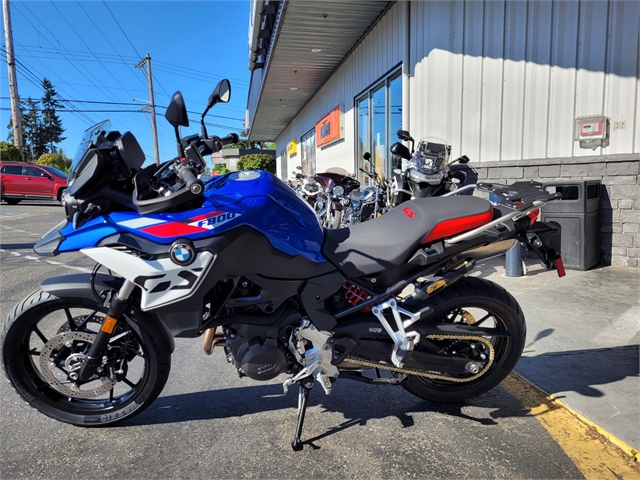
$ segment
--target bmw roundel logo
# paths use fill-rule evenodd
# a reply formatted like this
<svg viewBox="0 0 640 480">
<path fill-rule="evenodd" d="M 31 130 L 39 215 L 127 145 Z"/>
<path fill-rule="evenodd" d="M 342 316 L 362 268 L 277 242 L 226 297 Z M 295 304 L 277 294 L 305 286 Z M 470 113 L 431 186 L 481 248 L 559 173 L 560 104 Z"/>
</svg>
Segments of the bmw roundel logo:
<svg viewBox="0 0 640 480">
<path fill-rule="evenodd" d="M 196 256 L 195 252 L 192 246 L 186 243 L 178 242 L 173 244 L 170 250 L 170 257 L 173 262 L 179 265 L 185 266 L 191 264 L 195 260 Z"/>
</svg>

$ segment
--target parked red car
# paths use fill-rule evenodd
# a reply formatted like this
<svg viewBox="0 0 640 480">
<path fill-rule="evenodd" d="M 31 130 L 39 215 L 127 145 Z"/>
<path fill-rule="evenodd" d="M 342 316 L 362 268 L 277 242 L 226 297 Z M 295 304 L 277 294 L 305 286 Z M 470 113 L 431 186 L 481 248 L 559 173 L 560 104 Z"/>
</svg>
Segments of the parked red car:
<svg viewBox="0 0 640 480">
<path fill-rule="evenodd" d="M 0 198 L 9 204 L 14 205 L 25 199 L 33 199 L 40 200 L 44 199 L 61 201 L 62 194 L 67 185 L 67 174 L 53 167 L 20 162 L 0 162 Z"/>
</svg>

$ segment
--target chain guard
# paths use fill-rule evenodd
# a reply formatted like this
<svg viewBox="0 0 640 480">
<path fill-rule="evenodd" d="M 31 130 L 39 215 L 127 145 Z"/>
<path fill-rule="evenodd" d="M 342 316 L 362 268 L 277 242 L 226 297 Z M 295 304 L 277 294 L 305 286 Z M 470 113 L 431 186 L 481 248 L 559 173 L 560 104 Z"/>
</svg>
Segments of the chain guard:
<svg viewBox="0 0 640 480">
<path fill-rule="evenodd" d="M 489 358 L 487 363 L 481 371 L 470 377 L 460 378 L 413 369 L 401 368 L 388 364 L 370 361 L 354 357 L 349 357 L 345 358 L 344 362 L 355 364 L 367 367 L 388 370 L 397 373 L 418 376 L 435 380 L 441 380 L 458 383 L 465 383 L 473 381 L 479 378 L 487 372 L 493 363 L 495 356 L 495 352 L 491 343 L 486 338 L 477 336 L 441 335 L 428 335 L 426 338 L 433 340 L 468 340 L 481 343 L 489 350 Z"/>
</svg>

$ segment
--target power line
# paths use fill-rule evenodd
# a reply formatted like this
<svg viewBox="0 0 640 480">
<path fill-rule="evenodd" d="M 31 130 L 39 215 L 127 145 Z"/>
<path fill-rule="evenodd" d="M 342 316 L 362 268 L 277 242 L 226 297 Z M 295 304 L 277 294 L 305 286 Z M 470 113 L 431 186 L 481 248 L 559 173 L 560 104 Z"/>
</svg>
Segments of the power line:
<svg viewBox="0 0 640 480">
<path fill-rule="evenodd" d="M 21 72 L 27 80 L 38 88 L 42 89 L 42 86 L 40 77 L 45 78 L 39 72 L 35 72 L 39 74 L 37 75 L 34 73 L 19 60 L 16 59 L 16 66 Z M 85 114 L 80 115 L 84 118 L 85 122 L 90 125 L 96 123 L 96 120 Z M 67 105 L 73 110 L 77 108 L 70 104 Z M 58 98 L 63 102 L 65 101 L 57 94 Z M 1 50 L 4 51 L 4 47 L 0 47 Z"/>
<path fill-rule="evenodd" d="M 83 66 L 84 70 L 91 76 L 88 76 L 83 72 L 80 70 L 76 64 L 77 62 L 78 64 L 77 59 L 74 54 L 70 54 L 76 62 L 76 63 L 72 62 L 67 58 L 66 54 L 62 53 L 63 57 L 80 73 L 92 84 L 98 88 L 99 88 L 96 84 L 96 82 L 101 86 L 104 92 L 113 99 L 117 100 L 106 88 L 102 82 L 96 77 L 87 69 Z M 23 7 L 27 9 L 31 14 L 44 28 L 58 44 L 60 48 L 61 47 L 68 52 L 70 51 L 62 44 L 45 24 L 39 19 L 34 14 L 24 2 L 20 7 L 22 8 Z M 140 119 L 139 117 L 135 116 L 134 116 L 130 118 L 133 118 L 138 122 L 142 123 L 144 126 L 144 124 Z M 66 20 L 62 15 L 55 5 L 53 5 L 54 7 L 62 17 Z M 97 80 L 94 82 L 91 77 L 93 77 Z M 53 44 L 47 39 L 47 40 L 53 47 Z M 35 30 L 35 26 L 29 22 L 34 28 Z M 90 49 L 85 42 L 85 46 Z M 75 30 L 73 31 L 80 37 Z M 26 18 L 26 17 L 23 13 L 22 16 Z M 106 67 L 102 66 L 106 69 Z M 130 93 L 129 96 L 131 96 Z"/>
<path fill-rule="evenodd" d="M 122 62 L 126 64 L 130 70 L 138 80 L 142 82 L 142 80 L 136 75 L 131 66 L 129 62 L 126 62 L 109 40 L 103 33 L 79 2 L 76 0 L 76 2 L 85 14 L 107 42 L 116 53 L 122 61 Z"/>
<path fill-rule="evenodd" d="M 98 101 L 87 100 L 65 99 L 59 98 L 60 101 L 75 103 L 101 104 L 110 105 L 133 106 L 140 106 L 140 103 L 128 102 L 120 102 Z M 245 119 L 234 117 L 230 117 L 208 114 L 207 116 L 229 120 L 238 121 L 242 121 Z M 202 112 L 190 111 L 186 112 L 197 115 Z M 156 105 L 157 108 L 165 108 L 166 110 L 167 106 L 160 105 Z M 0 99 L 9 99 L 9 97 L 0 96 Z"/>
<path fill-rule="evenodd" d="M 102 2 L 111 15 L 111 16 L 116 23 L 127 40 L 135 52 L 138 58 L 142 57 L 134 46 L 124 30 L 123 29 L 117 19 L 111 11 L 106 2 L 103 0 L 103 2 Z"/>
</svg>

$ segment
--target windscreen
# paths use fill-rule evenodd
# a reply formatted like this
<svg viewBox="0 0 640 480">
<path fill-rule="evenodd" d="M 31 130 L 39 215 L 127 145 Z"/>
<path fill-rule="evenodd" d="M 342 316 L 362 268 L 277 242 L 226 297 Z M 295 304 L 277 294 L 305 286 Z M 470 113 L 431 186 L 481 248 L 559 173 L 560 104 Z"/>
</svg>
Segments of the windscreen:
<svg viewBox="0 0 640 480">
<path fill-rule="evenodd" d="M 73 159 L 69 172 L 68 185 L 70 186 L 77 176 L 81 166 L 81 162 L 84 157 L 86 152 L 90 147 L 95 146 L 95 142 L 102 133 L 111 131 L 111 124 L 109 120 L 105 120 L 87 129 L 84 133 L 79 147 Z"/>
</svg>

